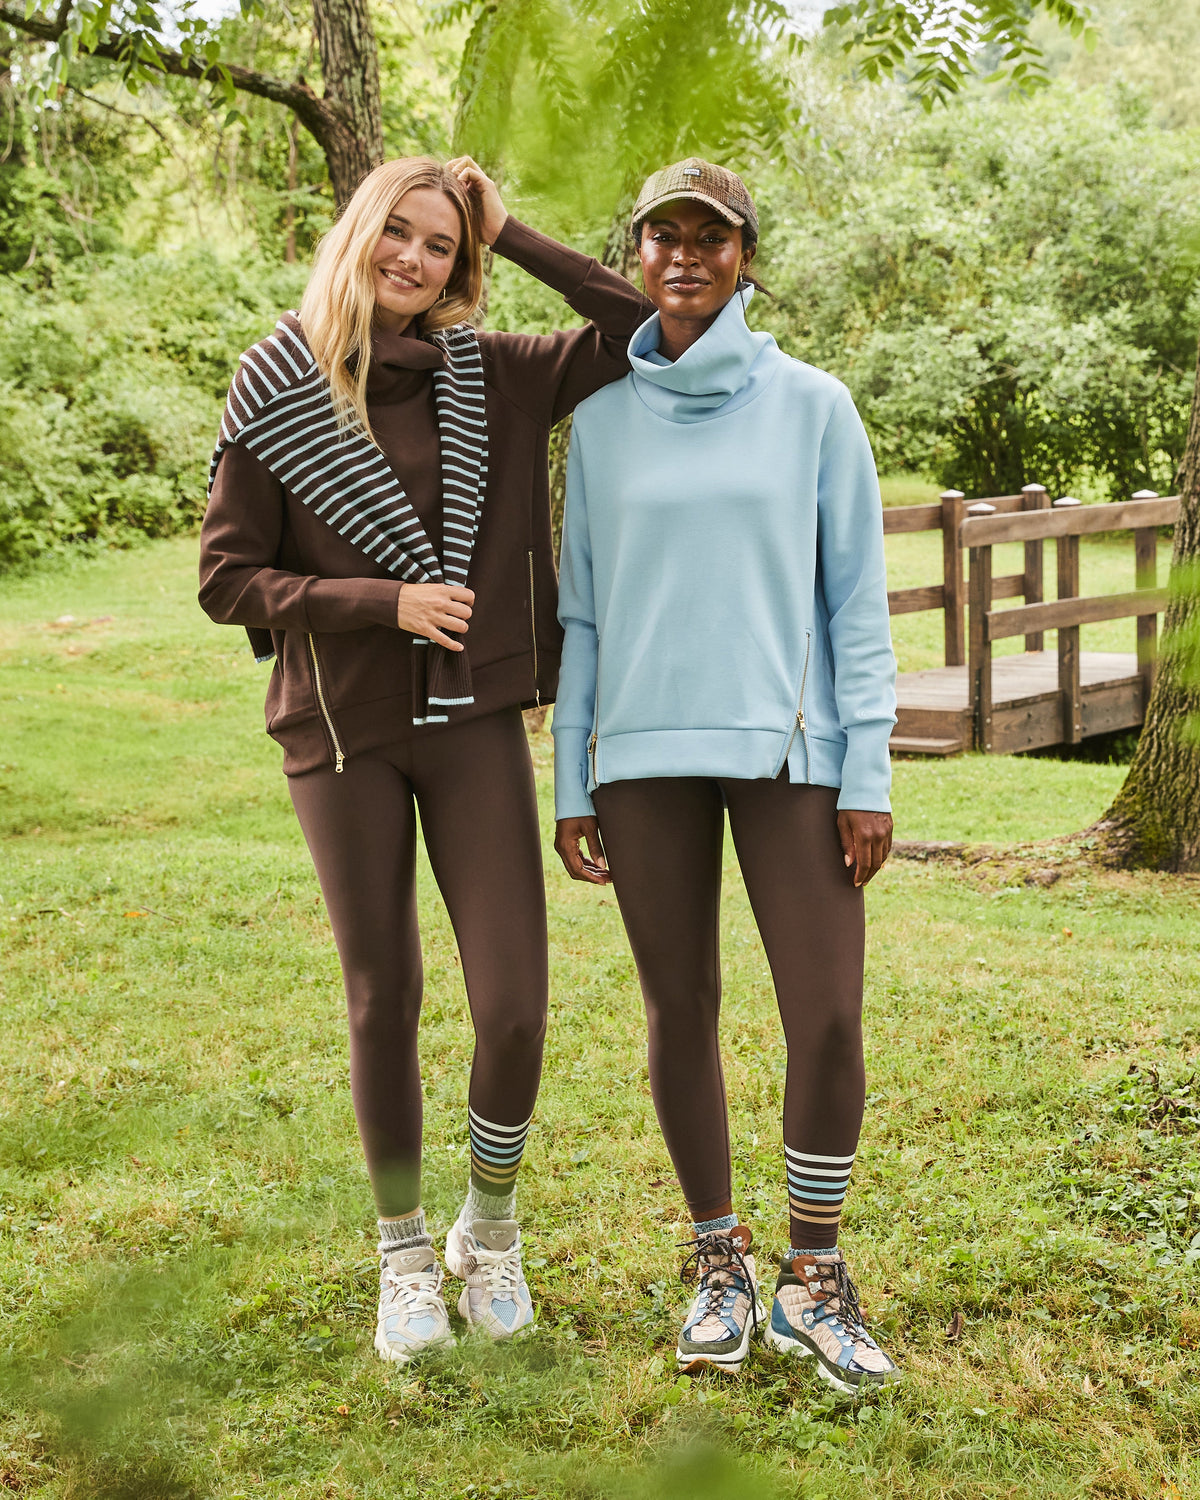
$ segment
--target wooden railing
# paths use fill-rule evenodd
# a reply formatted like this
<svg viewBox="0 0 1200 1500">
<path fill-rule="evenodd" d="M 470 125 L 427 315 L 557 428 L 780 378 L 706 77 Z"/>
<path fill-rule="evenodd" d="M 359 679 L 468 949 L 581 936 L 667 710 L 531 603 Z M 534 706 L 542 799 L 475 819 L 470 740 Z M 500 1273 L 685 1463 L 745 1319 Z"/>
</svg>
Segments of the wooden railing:
<svg viewBox="0 0 1200 1500">
<path fill-rule="evenodd" d="M 1158 528 L 1177 521 L 1179 497 L 1160 498 L 1154 492 L 1141 491 L 1130 502 L 1087 506 L 1068 496 L 1035 513 L 1003 513 L 995 501 L 973 504 L 958 530 L 958 543 L 969 551 L 969 691 L 976 749 L 992 750 L 992 644 L 997 640 L 1025 634 L 1027 649 L 1040 649 L 1044 630 L 1057 629 L 1058 696 L 1063 744 L 1079 743 L 1084 733 L 1078 628 L 1083 624 L 1128 617 L 1137 617 L 1137 667 L 1143 712 L 1153 682 L 1158 613 L 1165 608 L 1167 590 L 1156 587 Z M 1134 533 L 1136 590 L 1118 595 L 1083 597 L 1079 596 L 1079 537 L 1085 535 L 1128 530 Z M 1056 540 L 1058 597 L 1049 603 L 1037 598 L 1015 608 L 994 610 L 994 600 L 1020 592 L 1012 587 L 1013 578 L 993 578 L 992 546 L 1005 543 L 1024 541 L 1027 570 L 1033 546 L 1039 549 L 1051 537 Z"/>
<path fill-rule="evenodd" d="M 889 591 L 889 612 L 894 615 L 933 610 L 944 610 L 944 654 L 946 666 L 962 666 L 967 660 L 966 611 L 967 596 L 960 529 L 965 517 L 986 505 L 988 515 L 1043 511 L 1051 505 L 1047 490 L 1041 484 L 1029 484 L 1019 494 L 993 497 L 967 505 L 962 491 L 944 490 L 937 503 L 884 509 L 884 535 L 936 530 L 942 531 L 943 577 L 940 584 Z M 993 598 L 1022 597 L 1028 606 L 1044 599 L 1043 548 L 1040 538 L 1026 542 L 1023 572 L 993 579 Z M 1042 633 L 1033 630 L 1026 639 L 1027 650 L 1042 650 Z"/>
</svg>

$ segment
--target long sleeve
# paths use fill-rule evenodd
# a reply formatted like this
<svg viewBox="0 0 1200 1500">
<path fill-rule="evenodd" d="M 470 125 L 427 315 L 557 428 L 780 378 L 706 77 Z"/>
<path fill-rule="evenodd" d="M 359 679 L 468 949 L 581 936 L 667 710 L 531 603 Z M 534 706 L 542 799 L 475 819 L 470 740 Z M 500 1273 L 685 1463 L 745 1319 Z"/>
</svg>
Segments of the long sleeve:
<svg viewBox="0 0 1200 1500">
<path fill-rule="evenodd" d="M 378 625 L 395 627 L 400 581 L 386 578 L 329 578 L 293 573 L 275 566 L 283 534 L 285 498 L 282 485 L 259 459 L 236 444 L 226 449 L 221 459 L 201 532 L 199 602 L 213 621 L 259 629 L 340 632 Z"/>
<path fill-rule="evenodd" d="M 542 336 L 492 332 L 480 334 L 491 382 L 527 414 L 547 427 L 554 424 L 592 393 L 629 372 L 626 350 L 630 336 L 654 311 L 653 305 L 618 273 L 509 217 L 492 249 L 559 293 L 575 312 L 589 320 L 587 327 Z"/>
<path fill-rule="evenodd" d="M 848 392 L 841 393 L 822 436 L 818 485 L 818 566 L 827 607 L 834 668 L 834 687 L 840 723 L 848 738 L 838 805 L 842 810 L 890 811 L 891 766 L 888 743 L 895 720 L 895 661 L 891 645 L 884 556 L 882 509 L 873 457 L 867 435 Z"/>
<path fill-rule="evenodd" d="M 594 815 L 594 808 L 589 791 L 588 744 L 595 721 L 598 645 L 590 539 L 580 446 L 574 433 L 569 447 L 559 593 L 559 619 L 565 631 L 556 704 L 552 724 L 555 749 L 555 801 L 557 818 Z"/>
</svg>

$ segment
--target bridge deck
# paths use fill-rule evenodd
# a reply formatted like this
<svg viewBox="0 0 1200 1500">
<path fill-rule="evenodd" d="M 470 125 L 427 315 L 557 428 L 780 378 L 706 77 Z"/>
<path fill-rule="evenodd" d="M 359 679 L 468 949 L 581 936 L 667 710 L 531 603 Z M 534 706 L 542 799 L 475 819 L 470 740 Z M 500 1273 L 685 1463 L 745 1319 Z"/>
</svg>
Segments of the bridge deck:
<svg viewBox="0 0 1200 1500">
<path fill-rule="evenodd" d="M 1057 654 L 1056 650 L 993 657 L 992 753 L 1009 753 L 1063 743 L 1062 704 L 1058 688 Z M 956 666 L 901 673 L 897 681 L 898 719 L 890 744 L 894 752 L 939 755 L 954 754 L 972 747 L 967 666 Z M 1083 652 L 1080 659 L 1083 738 L 1142 724 L 1144 714 L 1144 688 L 1134 653 Z"/>
</svg>

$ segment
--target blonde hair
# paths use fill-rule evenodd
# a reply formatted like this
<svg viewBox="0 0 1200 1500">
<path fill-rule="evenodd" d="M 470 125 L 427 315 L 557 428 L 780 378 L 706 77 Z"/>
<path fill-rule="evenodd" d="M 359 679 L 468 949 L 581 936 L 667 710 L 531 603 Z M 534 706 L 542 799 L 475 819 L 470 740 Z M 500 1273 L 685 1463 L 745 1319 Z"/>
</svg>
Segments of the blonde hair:
<svg viewBox="0 0 1200 1500">
<path fill-rule="evenodd" d="M 426 333 L 472 319 L 481 299 L 483 282 L 482 251 L 477 209 L 464 185 L 440 163 L 430 157 L 406 157 L 382 163 L 365 177 L 317 249 L 313 270 L 299 307 L 300 322 L 319 369 L 328 379 L 339 425 L 360 429 L 374 443 L 367 411 L 366 394 L 375 299 L 372 257 L 396 201 L 413 188 L 434 188 L 443 191 L 456 206 L 463 231 L 454 266 L 441 298 L 420 317 Z"/>
</svg>

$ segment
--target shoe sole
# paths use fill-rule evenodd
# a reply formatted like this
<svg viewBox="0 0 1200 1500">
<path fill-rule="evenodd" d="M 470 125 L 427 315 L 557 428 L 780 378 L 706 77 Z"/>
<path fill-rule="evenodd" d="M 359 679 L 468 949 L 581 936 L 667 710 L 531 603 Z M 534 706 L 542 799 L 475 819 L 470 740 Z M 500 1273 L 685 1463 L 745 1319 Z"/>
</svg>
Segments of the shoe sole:
<svg viewBox="0 0 1200 1500">
<path fill-rule="evenodd" d="M 849 1395 L 858 1395 L 867 1390 L 877 1389 L 886 1384 L 893 1383 L 901 1377 L 898 1371 L 878 1380 L 867 1377 L 855 1383 L 830 1368 L 821 1352 L 800 1339 L 781 1334 L 768 1323 L 763 1336 L 764 1343 L 778 1351 L 796 1358 L 815 1357 L 818 1376 L 839 1393 Z"/>
<path fill-rule="evenodd" d="M 378 1329 L 374 1341 L 374 1348 L 383 1361 L 400 1365 L 407 1365 L 424 1354 L 435 1350 L 451 1348 L 457 1342 L 452 1334 L 448 1334 L 445 1338 L 433 1341 L 409 1352 L 396 1351 Z"/>
<path fill-rule="evenodd" d="M 727 1373 L 739 1373 L 748 1354 L 752 1340 L 753 1319 L 747 1322 L 740 1344 L 734 1349 L 717 1354 L 707 1354 L 697 1351 L 684 1351 L 676 1347 L 676 1364 L 682 1373 L 691 1373 L 709 1366 Z M 764 1327 L 767 1313 L 760 1302 L 757 1306 L 759 1328 Z"/>
</svg>

